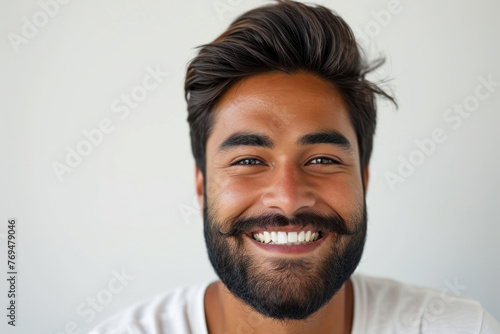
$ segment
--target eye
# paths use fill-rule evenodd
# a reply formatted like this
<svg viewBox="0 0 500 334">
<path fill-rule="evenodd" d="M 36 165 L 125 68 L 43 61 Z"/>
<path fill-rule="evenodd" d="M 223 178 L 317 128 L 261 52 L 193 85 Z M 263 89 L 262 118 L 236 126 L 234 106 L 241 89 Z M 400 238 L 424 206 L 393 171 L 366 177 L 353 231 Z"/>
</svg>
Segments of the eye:
<svg viewBox="0 0 500 334">
<path fill-rule="evenodd" d="M 341 164 L 340 162 L 331 158 L 325 157 L 318 157 L 311 160 L 310 160 L 309 164 L 317 164 L 330 165 L 332 164 L 337 165 Z"/>
<path fill-rule="evenodd" d="M 342 164 L 338 161 L 334 159 L 326 157 L 316 157 L 318 158 L 311 159 L 308 164 L 317 165 L 339 165 Z M 240 160 L 239 160 L 231 164 L 231 166 L 252 165 L 259 165 L 263 166 L 266 164 L 264 163 L 258 159 L 254 158 L 245 158 Z"/>
<path fill-rule="evenodd" d="M 237 161 L 231 164 L 231 166 L 246 165 L 265 165 L 260 160 L 253 158 L 246 158 Z"/>
</svg>

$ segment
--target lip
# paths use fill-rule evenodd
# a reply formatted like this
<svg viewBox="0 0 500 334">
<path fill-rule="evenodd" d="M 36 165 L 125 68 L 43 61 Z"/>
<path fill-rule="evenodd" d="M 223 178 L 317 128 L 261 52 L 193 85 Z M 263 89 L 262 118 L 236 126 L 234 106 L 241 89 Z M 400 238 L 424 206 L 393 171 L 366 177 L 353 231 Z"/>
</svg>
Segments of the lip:
<svg viewBox="0 0 500 334">
<path fill-rule="evenodd" d="M 332 232 L 326 232 L 322 231 L 322 237 L 318 240 L 306 244 L 294 245 L 275 245 L 262 243 L 256 240 L 251 236 L 244 234 L 244 237 L 248 238 L 254 245 L 265 251 L 277 254 L 303 254 L 311 252 L 318 248 L 326 239 L 330 237 L 330 234 L 335 234 Z"/>
</svg>

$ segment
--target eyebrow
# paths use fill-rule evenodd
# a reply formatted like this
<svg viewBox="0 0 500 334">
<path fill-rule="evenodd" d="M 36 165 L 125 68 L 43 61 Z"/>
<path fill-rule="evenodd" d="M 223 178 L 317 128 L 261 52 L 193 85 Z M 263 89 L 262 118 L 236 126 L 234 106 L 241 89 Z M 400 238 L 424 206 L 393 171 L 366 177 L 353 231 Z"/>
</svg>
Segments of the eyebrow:
<svg viewBox="0 0 500 334">
<path fill-rule="evenodd" d="M 297 140 L 297 145 L 302 146 L 318 144 L 330 144 L 339 148 L 352 155 L 353 153 L 353 149 L 351 144 L 347 138 L 338 131 L 328 129 L 330 130 L 322 130 L 304 135 Z M 218 152 L 226 151 L 232 148 L 240 146 L 253 146 L 267 148 L 274 148 L 274 144 L 270 137 L 258 133 L 248 132 L 237 132 L 228 137 L 219 147 Z"/>
</svg>

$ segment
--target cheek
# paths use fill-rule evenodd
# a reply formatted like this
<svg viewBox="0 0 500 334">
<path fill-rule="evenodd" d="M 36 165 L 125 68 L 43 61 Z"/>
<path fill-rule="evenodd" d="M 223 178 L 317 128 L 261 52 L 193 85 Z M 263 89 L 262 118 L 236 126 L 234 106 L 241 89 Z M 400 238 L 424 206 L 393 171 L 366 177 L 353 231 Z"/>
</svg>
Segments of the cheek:
<svg viewBox="0 0 500 334">
<path fill-rule="evenodd" d="M 263 188 L 262 180 L 255 178 L 246 178 L 230 177 L 225 179 L 225 181 L 214 184 L 209 193 L 210 197 L 209 202 L 214 209 L 217 210 L 217 214 L 222 218 L 234 215 L 238 215 L 243 211 L 255 204 L 259 198 L 259 189 Z"/>
<path fill-rule="evenodd" d="M 315 191 L 320 201 L 325 203 L 328 207 L 332 208 L 339 213 L 342 217 L 347 218 L 359 211 L 362 206 L 363 200 L 363 194 L 361 181 L 350 178 L 344 178 L 338 177 L 330 180 L 317 183 L 317 186 Z"/>
</svg>

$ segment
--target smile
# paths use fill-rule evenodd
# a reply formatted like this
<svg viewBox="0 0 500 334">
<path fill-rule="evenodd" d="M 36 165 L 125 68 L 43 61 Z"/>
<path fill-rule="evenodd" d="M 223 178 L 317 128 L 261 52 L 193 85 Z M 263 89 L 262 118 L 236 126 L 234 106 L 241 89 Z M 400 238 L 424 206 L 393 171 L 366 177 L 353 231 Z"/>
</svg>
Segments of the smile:
<svg viewBox="0 0 500 334">
<path fill-rule="evenodd" d="M 320 232 L 312 231 L 310 230 L 306 231 L 295 231 L 291 232 L 279 231 L 265 231 L 258 233 L 252 233 L 254 239 L 262 243 L 274 245 L 296 245 L 305 244 L 316 241 L 320 238 Z"/>
<path fill-rule="evenodd" d="M 264 251 L 279 254 L 293 254 L 297 255 L 311 252 L 318 248 L 330 234 L 335 234 L 328 231 L 320 231 L 311 227 L 303 227 L 298 229 L 295 227 L 287 226 L 289 227 L 278 227 L 274 230 L 271 228 L 264 230 L 254 231 L 243 234 L 247 238 L 258 248 Z"/>
</svg>

